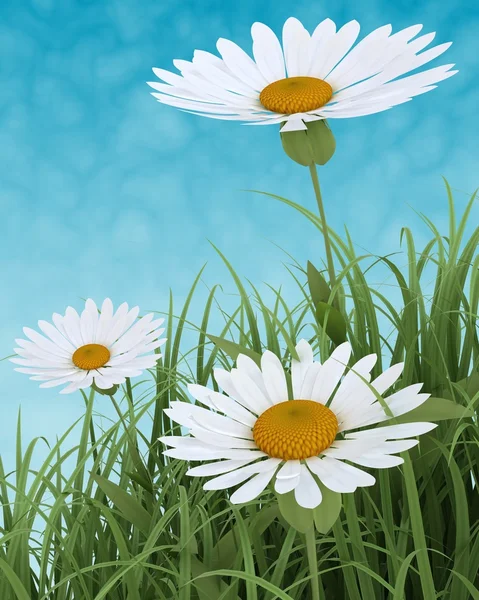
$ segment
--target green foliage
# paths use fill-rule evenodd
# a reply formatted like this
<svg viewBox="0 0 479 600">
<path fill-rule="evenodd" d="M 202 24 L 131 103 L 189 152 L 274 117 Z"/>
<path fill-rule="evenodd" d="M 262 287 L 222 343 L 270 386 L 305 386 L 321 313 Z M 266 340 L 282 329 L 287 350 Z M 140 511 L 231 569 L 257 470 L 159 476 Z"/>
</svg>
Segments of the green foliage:
<svg viewBox="0 0 479 600">
<path fill-rule="evenodd" d="M 318 303 L 331 304 L 331 291 L 313 264 L 286 267 L 298 286 L 299 303 L 288 306 L 281 290 L 270 289 L 274 300 L 271 306 L 252 285 L 250 294 L 226 258 L 218 251 L 236 286 L 239 300 L 231 314 L 219 306 L 219 285 L 212 288 L 204 302 L 204 314 L 199 327 L 189 320 L 188 311 L 197 300 L 199 275 L 177 316 L 172 298 L 166 315 L 168 340 L 156 369 L 144 375 L 149 389 L 141 396 L 137 386 L 122 386 L 111 400 L 118 411 L 118 420 L 104 431 L 92 416 L 97 396 L 85 397 L 86 413 L 49 449 L 47 459 L 36 469 L 31 464 L 41 437 L 22 449 L 19 417 L 15 469 L 7 474 L 0 458 L 1 543 L 0 548 L 0 599 L 5 600 L 272 600 L 276 598 L 300 600 L 311 596 L 307 546 L 299 533 L 307 525 L 286 494 L 278 504 L 271 488 L 251 503 L 235 506 L 229 502 L 231 490 L 203 491 L 204 478 L 185 476 L 189 464 L 165 457 L 157 437 L 182 433 L 163 411 L 172 400 L 187 400 L 186 384 L 191 381 L 214 387 L 213 367 L 231 368 L 240 351 L 257 360 L 266 348 L 275 353 L 289 370 L 296 342 L 306 336 L 323 362 L 344 334 L 353 346 L 353 361 L 373 352 L 379 356 L 372 374 L 374 378 L 390 364 L 405 361 L 404 375 L 391 392 L 413 383 L 424 382 L 423 391 L 432 394 L 425 404 L 397 421 L 424 420 L 439 422 L 439 427 L 420 438 L 420 446 L 402 454 L 405 463 L 396 469 L 372 470 L 377 484 L 340 497 L 323 487 L 323 503 L 313 516 L 320 588 L 324 598 L 388 600 L 465 600 L 479 597 L 479 422 L 479 345 L 477 323 L 479 296 L 479 226 L 463 241 L 466 222 L 475 197 L 470 200 L 457 226 L 451 190 L 447 187 L 450 215 L 448 236 L 442 235 L 424 215 L 433 236 L 422 251 L 417 249 L 409 229 L 402 229 L 406 257 L 356 256 L 348 232 L 344 241 L 330 229 L 331 245 L 339 266 L 335 291 L 346 330 L 336 340 L 330 328 L 334 313 L 329 307 L 324 319 L 318 318 Z M 398 310 L 379 289 L 366 281 L 366 273 L 381 263 L 401 293 L 401 306 Z M 301 212 L 321 232 L 321 220 L 305 208 L 286 199 L 275 198 Z M 212 332 L 211 322 L 216 306 L 225 323 L 223 330 Z M 435 269 L 434 290 L 429 299 L 421 287 L 432 279 L 426 268 Z M 393 334 L 379 327 L 379 315 L 388 319 Z M 193 331 L 197 341 L 185 348 L 185 332 Z M 69 442 L 79 425 L 75 445 Z"/>
</svg>

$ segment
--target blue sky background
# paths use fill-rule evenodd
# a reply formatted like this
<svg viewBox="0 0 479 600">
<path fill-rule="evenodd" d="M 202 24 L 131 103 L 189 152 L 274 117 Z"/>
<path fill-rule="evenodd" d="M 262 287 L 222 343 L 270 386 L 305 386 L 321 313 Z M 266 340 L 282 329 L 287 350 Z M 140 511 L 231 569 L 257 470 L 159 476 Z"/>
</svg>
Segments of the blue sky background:
<svg viewBox="0 0 479 600">
<path fill-rule="evenodd" d="M 437 89 L 391 111 L 367 117 L 330 121 L 338 143 L 334 159 L 319 172 L 330 225 L 341 235 L 346 223 L 360 253 L 384 254 L 399 250 L 400 227 L 410 226 L 421 249 L 431 236 L 411 207 L 428 215 L 447 235 L 447 202 L 441 174 L 458 190 L 456 198 L 459 211 L 479 182 L 477 173 L 479 8 L 474 1 L 434 0 L 419 3 L 411 0 L 259 1 L 138 1 L 3 0 L 0 10 L 0 275 L 1 287 L 0 357 L 8 356 L 23 329 L 72 305 L 80 311 L 83 297 L 92 297 L 98 304 L 108 295 L 116 305 L 124 301 L 148 310 L 167 310 L 169 287 L 180 306 L 198 270 L 207 261 L 205 284 L 225 283 L 225 292 L 235 291 L 225 269 L 206 239 L 213 240 L 241 274 L 257 284 L 285 285 L 292 299 L 298 299 L 274 241 L 303 264 L 309 259 L 319 265 L 324 255 L 322 242 L 313 227 L 287 207 L 266 198 L 238 191 L 253 188 L 279 194 L 316 210 L 308 170 L 290 161 L 282 151 L 277 127 L 253 127 L 196 117 L 155 102 L 145 81 L 154 79 L 151 66 L 171 69 L 174 57 L 191 60 L 194 48 L 215 52 L 216 39 L 226 37 L 251 51 L 250 26 L 255 21 L 265 22 L 279 34 L 286 17 L 297 16 L 311 32 L 320 20 L 330 16 L 339 26 L 354 18 L 361 22 L 362 35 L 388 22 L 396 30 L 421 22 L 425 32 L 437 31 L 435 43 L 455 42 L 435 64 L 456 63 L 461 73 L 440 84 Z M 0 363 L 0 375 L 3 387 L 0 426 L 0 453 L 7 465 L 12 465 L 18 407 L 22 407 L 24 440 L 43 435 L 53 442 L 85 409 L 80 394 L 58 395 L 59 388 L 43 390 L 5 361 Z M 193 306 L 192 317 L 199 324 L 202 304 Z M 469 223 L 478 222 L 479 210 L 476 204 Z M 110 414 L 105 398 L 96 407 Z M 397 298 L 392 287 L 388 297 Z"/>
</svg>

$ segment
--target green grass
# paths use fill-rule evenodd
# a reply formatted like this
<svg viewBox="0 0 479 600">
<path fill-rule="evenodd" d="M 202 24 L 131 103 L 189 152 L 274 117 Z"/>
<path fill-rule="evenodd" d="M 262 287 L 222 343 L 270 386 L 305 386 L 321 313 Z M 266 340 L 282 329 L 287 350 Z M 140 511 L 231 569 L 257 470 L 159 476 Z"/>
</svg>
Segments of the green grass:
<svg viewBox="0 0 479 600">
<path fill-rule="evenodd" d="M 103 431 L 92 417 L 99 396 L 85 395 L 86 414 L 74 427 L 81 427 L 78 445 L 65 447 L 71 429 L 50 449 L 47 458 L 38 470 L 31 465 L 40 437 L 22 449 L 19 417 L 15 471 L 6 474 L 0 458 L 0 496 L 2 505 L 0 557 L 0 600 L 190 600 L 244 600 L 303 599 L 311 597 L 311 544 L 284 521 L 269 489 L 248 505 L 231 506 L 227 491 L 203 492 L 204 479 L 186 477 L 187 463 L 164 457 L 158 436 L 182 433 L 163 411 L 175 399 L 187 401 L 186 383 L 195 382 L 216 387 L 211 373 L 215 366 L 232 367 L 239 345 L 253 356 L 270 348 L 288 368 L 296 340 L 306 336 L 323 361 L 334 347 L 315 317 L 315 307 L 308 282 L 307 266 L 293 262 L 284 266 L 297 289 L 297 305 L 288 306 L 281 290 L 268 288 L 269 304 L 252 282 L 242 282 L 226 258 L 217 249 L 237 288 L 233 310 L 222 309 L 220 285 L 211 288 L 200 324 L 191 323 L 188 314 L 198 294 L 199 274 L 180 312 L 175 307 L 172 295 L 167 313 L 167 340 L 157 369 L 119 390 L 114 399 L 119 419 Z M 479 599 L 479 428 L 476 411 L 479 404 L 479 346 L 477 320 L 479 297 L 479 227 L 464 241 L 464 232 L 475 197 L 471 197 L 461 218 L 457 220 L 451 191 L 446 184 L 449 207 L 449 232 L 441 232 L 422 214 L 433 236 L 424 249 L 417 249 L 408 227 L 399 232 L 406 252 L 398 257 L 356 256 L 348 231 L 344 240 L 330 229 L 329 236 L 337 267 L 336 283 L 331 292 L 346 319 L 347 337 L 353 347 L 353 361 L 373 352 L 379 356 L 371 376 L 375 377 L 392 363 L 406 361 L 399 388 L 422 381 L 440 410 L 440 398 L 457 403 L 457 418 L 441 420 L 438 429 L 421 437 L 419 446 L 404 454 L 405 464 L 392 469 L 373 471 L 378 483 L 343 497 L 343 509 L 331 532 L 315 535 L 320 597 L 341 600 Z M 401 296 L 400 310 L 366 279 L 377 265 L 387 270 Z M 322 234 L 320 219 L 300 205 L 274 196 L 303 214 Z M 224 330 L 211 331 L 210 321 L 223 319 Z M 432 269 L 434 288 L 431 296 L 424 293 Z"/>
</svg>

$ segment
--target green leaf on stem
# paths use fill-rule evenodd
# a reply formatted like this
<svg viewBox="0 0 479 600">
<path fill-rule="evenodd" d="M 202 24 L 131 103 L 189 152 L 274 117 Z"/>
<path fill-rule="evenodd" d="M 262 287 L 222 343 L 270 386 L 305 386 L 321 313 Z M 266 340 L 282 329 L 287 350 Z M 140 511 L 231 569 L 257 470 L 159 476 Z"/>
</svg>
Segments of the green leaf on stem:
<svg viewBox="0 0 479 600">
<path fill-rule="evenodd" d="M 259 367 L 261 364 L 261 355 L 250 349 L 244 347 L 231 341 L 227 340 L 211 335 L 206 336 L 217 346 L 227 354 L 234 360 L 236 360 L 239 354 L 243 354 L 249 357 L 256 362 Z"/>
<path fill-rule="evenodd" d="M 307 272 L 308 284 L 312 301 L 316 309 L 316 307 L 319 302 L 327 303 L 329 299 L 331 291 L 329 286 L 322 274 L 318 271 L 309 260 L 307 263 Z"/>
<path fill-rule="evenodd" d="M 420 422 L 421 421 L 431 422 L 450 419 L 471 418 L 475 414 L 469 409 L 453 401 L 437 397 L 429 397 L 423 404 L 407 413 L 397 418 L 398 423 Z"/>
<path fill-rule="evenodd" d="M 313 510 L 314 523 L 318 532 L 325 534 L 329 531 L 336 521 L 340 513 L 342 505 L 342 499 L 341 494 L 330 490 L 322 484 L 315 478 L 322 492 L 322 501 L 320 505 Z"/>
<path fill-rule="evenodd" d="M 317 321 L 325 331 L 326 333 L 337 346 L 347 340 L 346 333 L 347 329 L 345 320 L 341 313 L 334 307 L 324 302 L 319 302 L 316 308 L 316 317 Z"/>
</svg>

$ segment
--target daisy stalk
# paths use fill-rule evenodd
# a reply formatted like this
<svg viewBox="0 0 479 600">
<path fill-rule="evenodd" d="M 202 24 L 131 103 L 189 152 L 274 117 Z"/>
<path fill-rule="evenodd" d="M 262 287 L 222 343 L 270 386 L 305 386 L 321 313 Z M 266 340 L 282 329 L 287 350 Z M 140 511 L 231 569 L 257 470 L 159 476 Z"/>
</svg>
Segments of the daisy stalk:
<svg viewBox="0 0 479 600">
<path fill-rule="evenodd" d="M 316 556 L 315 528 L 325 534 L 337 521 L 341 508 L 341 496 L 375 484 L 375 478 L 360 467 L 385 469 L 402 464 L 404 459 L 392 454 L 405 451 L 419 444 L 413 437 L 430 431 L 438 425 L 428 422 L 399 423 L 382 427 L 370 427 L 408 413 L 424 403 L 431 394 L 419 393 L 423 384 L 414 384 L 398 390 L 385 400 L 382 395 L 400 378 L 405 363 L 394 364 L 371 382 L 371 372 L 377 360 L 376 354 L 367 355 L 348 368 L 352 350 L 348 342 L 339 345 L 323 364 L 314 360 L 312 347 L 304 338 L 295 347 L 298 359 L 291 359 L 291 392 L 288 387 L 287 374 L 279 358 L 269 349 L 262 354 L 260 364 L 240 353 L 233 370 L 214 369 L 214 377 L 221 392 L 196 384 L 188 384 L 188 392 L 203 406 L 175 400 L 165 412 L 171 420 L 189 430 L 187 435 L 160 437 L 160 442 L 171 447 L 163 452 L 165 456 L 188 461 L 211 461 L 206 464 L 190 468 L 185 475 L 198 477 L 215 476 L 203 485 L 204 490 L 219 490 L 242 484 L 230 497 L 231 504 L 241 504 L 252 501 L 268 487 L 275 494 L 282 515 L 291 526 L 304 535 L 311 574 L 312 598 L 318 600 L 321 593 Z M 431 589 L 430 569 L 426 553 L 420 564 L 421 574 L 425 576 L 425 589 Z M 408 468 L 406 485 L 418 504 L 414 474 Z M 354 507 L 350 505 L 347 515 L 349 522 L 354 516 Z M 416 504 L 412 504 L 411 515 L 417 524 Z M 363 582 L 362 594 L 371 592 L 369 584 Z"/>
<path fill-rule="evenodd" d="M 285 22 L 282 33 L 282 43 L 268 25 L 257 22 L 251 26 L 253 58 L 232 41 L 222 38 L 217 41 L 218 55 L 195 49 L 192 62 L 176 59 L 172 61 L 180 74 L 153 67 L 153 72 L 162 82 L 147 82 L 156 91 L 151 94 L 160 102 L 200 116 L 216 119 L 241 121 L 249 125 L 280 125 L 281 141 L 286 154 L 296 162 L 309 168 L 322 223 L 330 285 L 335 286 L 334 264 L 325 213 L 315 164 L 325 165 L 335 152 L 335 141 L 326 119 L 366 116 L 387 110 L 435 88 L 437 83 L 454 75 L 453 64 L 442 65 L 404 77 L 443 54 L 450 46 L 449 42 L 424 50 L 435 37 L 435 32 L 417 37 L 423 26 L 416 24 L 394 33 L 390 24 L 377 28 L 357 43 L 361 25 L 354 19 L 340 28 L 329 18 L 320 22 L 311 35 L 297 18 L 290 17 Z M 332 303 L 339 305 L 336 295 Z"/>
</svg>

